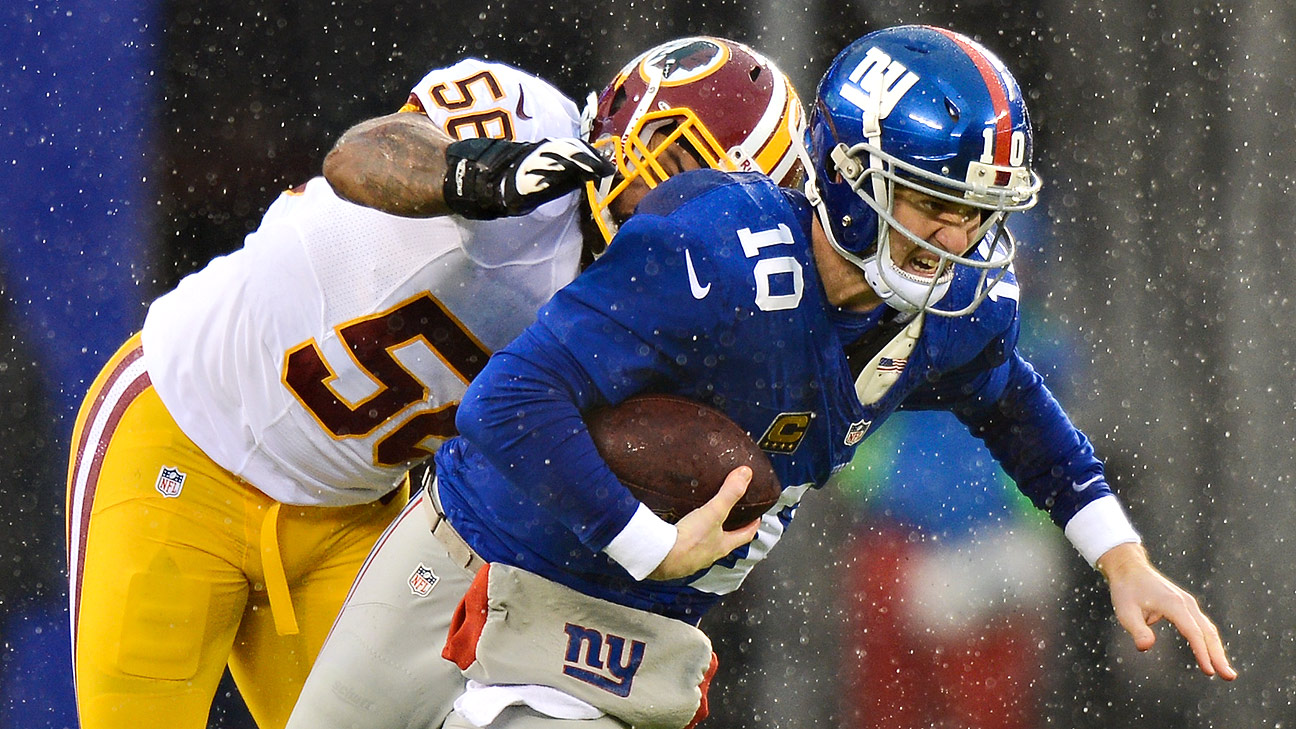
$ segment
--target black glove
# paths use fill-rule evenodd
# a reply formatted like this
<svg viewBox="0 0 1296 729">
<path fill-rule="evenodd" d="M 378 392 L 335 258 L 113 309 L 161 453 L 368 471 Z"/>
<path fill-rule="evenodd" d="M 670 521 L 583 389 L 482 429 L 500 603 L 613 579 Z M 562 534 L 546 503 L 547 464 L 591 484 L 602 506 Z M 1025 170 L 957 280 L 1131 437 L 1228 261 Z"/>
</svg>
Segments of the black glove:
<svg viewBox="0 0 1296 729">
<path fill-rule="evenodd" d="M 453 212 L 466 218 L 482 220 L 527 214 L 542 204 L 578 189 L 585 181 L 593 181 L 612 174 L 615 169 L 611 163 L 603 159 L 593 147 L 579 139 L 556 139 L 525 143 L 483 138 L 474 138 L 451 143 L 446 149 L 447 171 L 443 189 L 445 203 Z"/>
</svg>

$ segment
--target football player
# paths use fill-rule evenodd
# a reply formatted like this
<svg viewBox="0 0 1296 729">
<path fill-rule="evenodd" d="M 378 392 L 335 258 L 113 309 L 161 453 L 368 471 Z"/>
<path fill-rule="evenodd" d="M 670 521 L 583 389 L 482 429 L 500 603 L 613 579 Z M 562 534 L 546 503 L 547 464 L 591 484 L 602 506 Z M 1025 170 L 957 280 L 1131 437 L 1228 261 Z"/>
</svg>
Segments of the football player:
<svg viewBox="0 0 1296 729">
<path fill-rule="evenodd" d="M 591 106 L 589 139 L 615 162 L 616 174 L 590 186 L 589 197 L 597 242 L 612 237 L 618 224 L 646 193 L 680 170 L 711 168 L 733 171 L 749 170 L 770 175 L 772 184 L 798 185 L 803 172 L 796 148 L 804 126 L 801 103 L 789 80 L 772 62 L 746 46 L 716 37 L 682 38 L 653 48 L 624 67 Z M 458 564 L 447 565 L 425 555 L 426 547 L 440 548 L 430 524 L 426 490 L 414 500 L 381 541 L 383 548 L 367 561 L 309 677 L 289 723 L 289 727 L 439 726 L 467 681 L 455 663 L 440 656 L 450 618 L 474 575 L 466 569 L 471 555 L 460 551 Z M 552 694 L 539 687 L 526 691 L 544 706 Z"/>
<path fill-rule="evenodd" d="M 575 189 L 609 171 L 605 162 L 580 138 L 578 106 L 546 82 L 503 65 L 470 60 L 428 74 L 415 87 L 398 122 L 421 129 L 428 141 L 418 162 L 428 181 L 427 206 L 398 217 L 348 202 L 319 176 L 279 196 L 240 250 L 211 262 L 151 305 L 142 329 L 116 353 L 88 392 L 76 426 L 69 470 L 67 519 L 74 670 L 82 727 L 205 727 L 211 700 L 227 663 L 260 727 L 281 726 L 357 569 L 376 537 L 407 500 L 406 472 L 453 432 L 453 413 L 466 385 L 489 355 L 533 319 L 535 309 L 576 273 L 580 250 Z M 325 166 L 334 182 L 356 173 Z"/>
<path fill-rule="evenodd" d="M 417 84 L 401 112 L 359 124 L 344 134 L 325 161 L 324 175 L 279 196 L 242 249 L 214 261 L 151 305 L 142 332 L 122 346 L 90 389 L 79 417 L 69 469 L 68 534 L 74 662 L 82 727 L 205 726 L 211 700 L 227 663 L 260 727 L 281 727 L 360 565 L 377 537 L 408 500 L 407 472 L 453 434 L 458 398 L 492 352 L 518 334 L 552 293 L 575 276 L 583 250 L 579 186 L 613 173 L 613 166 L 582 139 L 578 106 L 548 83 L 506 65 L 470 59 L 430 73 Z M 766 98 L 723 96 L 727 110 L 747 119 L 706 138 L 713 146 L 679 152 L 671 135 L 686 123 L 655 125 L 641 142 L 666 139 L 668 144 L 621 160 L 622 176 L 638 176 L 636 164 L 663 171 L 719 151 L 727 169 L 743 169 L 749 145 L 754 159 L 778 129 L 755 104 L 778 99 L 780 113 L 801 106 L 781 74 Z M 748 75 L 764 71 L 761 58 L 717 39 L 713 49 Z M 792 133 L 779 138 L 790 161 Z M 632 189 L 657 183 L 647 174 Z"/>
<path fill-rule="evenodd" d="M 706 685 L 715 665 L 699 623 L 721 596 L 736 589 L 792 523 L 799 500 L 849 461 L 856 447 L 899 408 L 948 409 L 983 440 L 1026 495 L 1059 525 L 1084 558 L 1107 575 L 1117 616 L 1141 650 L 1152 646 L 1151 624 L 1163 618 L 1179 628 L 1204 674 L 1235 678 L 1217 630 L 1191 595 L 1152 568 L 1086 437 L 1076 429 L 1018 349 L 1018 298 L 1008 217 L 1034 204 L 1041 183 L 1031 168 L 1031 129 L 1019 87 L 999 59 L 965 36 L 939 28 L 904 25 L 868 34 L 841 52 L 821 81 L 810 121 L 806 196 L 780 188 L 764 176 L 703 169 L 674 176 L 646 196 L 600 258 L 542 308 L 537 322 L 492 358 L 466 393 L 456 418 L 461 434 L 437 452 L 435 478 L 379 541 L 320 660 L 318 692 L 348 715 L 305 726 L 408 726 L 436 726 L 448 691 L 457 695 L 445 727 L 541 727 L 583 718 L 583 727 L 685 727 L 706 713 Z M 723 409 L 767 451 L 783 483 L 783 498 L 758 521 L 727 533 L 720 526 L 751 474 L 736 468 L 710 502 L 671 525 L 634 499 L 598 455 L 580 414 L 642 392 L 671 393 Z M 342 632 L 346 649 L 335 662 L 328 649 Z"/>
</svg>

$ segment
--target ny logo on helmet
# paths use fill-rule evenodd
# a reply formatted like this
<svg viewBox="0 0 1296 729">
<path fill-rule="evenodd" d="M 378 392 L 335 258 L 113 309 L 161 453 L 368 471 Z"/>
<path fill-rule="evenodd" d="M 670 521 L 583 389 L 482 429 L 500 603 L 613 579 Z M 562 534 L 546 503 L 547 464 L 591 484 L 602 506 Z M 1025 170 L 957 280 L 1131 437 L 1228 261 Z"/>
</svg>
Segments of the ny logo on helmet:
<svg viewBox="0 0 1296 729">
<path fill-rule="evenodd" d="M 876 112 L 876 119 L 885 119 L 899 101 L 921 78 L 878 48 L 869 48 L 864 57 L 848 77 L 850 83 L 844 84 L 840 92 L 841 96 L 867 112 Z"/>
</svg>

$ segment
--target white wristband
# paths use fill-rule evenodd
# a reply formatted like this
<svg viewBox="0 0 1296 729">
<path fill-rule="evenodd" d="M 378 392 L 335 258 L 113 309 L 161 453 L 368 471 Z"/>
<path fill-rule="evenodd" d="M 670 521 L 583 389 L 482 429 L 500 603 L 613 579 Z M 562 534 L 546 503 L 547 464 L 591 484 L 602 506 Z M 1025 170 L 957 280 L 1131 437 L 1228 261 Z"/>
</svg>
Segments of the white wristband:
<svg viewBox="0 0 1296 729">
<path fill-rule="evenodd" d="M 602 550 L 625 569 L 637 580 L 642 580 L 661 564 L 675 544 L 678 534 L 675 526 L 663 520 L 641 503 L 626 527 Z"/>
<path fill-rule="evenodd" d="M 1064 529 L 1064 534 L 1091 566 L 1095 565 L 1097 560 L 1111 548 L 1123 543 L 1141 543 L 1141 539 L 1124 512 L 1117 498 L 1113 495 L 1106 495 L 1087 504 L 1068 521 Z"/>
</svg>

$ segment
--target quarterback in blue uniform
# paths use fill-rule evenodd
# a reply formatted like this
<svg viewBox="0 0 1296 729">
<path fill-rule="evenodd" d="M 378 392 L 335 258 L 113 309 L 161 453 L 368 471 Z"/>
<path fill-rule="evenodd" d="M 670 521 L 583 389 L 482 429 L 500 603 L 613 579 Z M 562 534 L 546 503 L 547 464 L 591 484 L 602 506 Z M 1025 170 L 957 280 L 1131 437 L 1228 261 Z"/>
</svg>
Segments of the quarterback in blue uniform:
<svg viewBox="0 0 1296 729">
<path fill-rule="evenodd" d="M 793 519 L 798 501 L 848 462 L 856 448 L 898 408 L 949 409 L 983 441 L 1024 493 L 1060 526 L 1084 557 L 1107 575 L 1117 616 L 1144 651 L 1155 638 L 1148 625 L 1164 618 L 1178 626 L 1205 674 L 1235 678 L 1216 628 L 1189 594 L 1151 567 L 1090 446 L 1016 348 L 1018 288 L 1011 267 L 1015 246 L 1004 220 L 1034 203 L 1040 180 L 1030 169 L 1030 127 L 1020 89 L 999 60 L 962 35 L 936 28 L 908 26 L 871 33 L 842 51 L 820 84 L 807 135 L 807 193 L 788 191 L 759 175 L 702 170 L 675 176 L 644 198 L 600 259 L 554 297 L 529 329 L 493 357 L 462 399 L 456 422 L 462 435 L 438 451 L 431 494 L 438 538 L 461 565 L 484 565 L 461 603 L 443 655 L 471 679 L 445 726 L 541 726 L 553 719 L 600 719 L 615 725 L 681 727 L 705 711 L 705 690 L 677 708 L 655 682 L 671 672 L 701 677 L 691 628 L 769 552 Z M 784 488 L 782 500 L 754 524 L 726 533 L 720 525 L 751 477 L 742 467 L 732 472 L 713 501 L 669 525 L 633 498 L 597 454 L 581 414 L 644 392 L 678 394 L 715 406 L 737 422 L 767 451 Z M 549 640 L 545 632 L 565 631 L 568 640 Z"/>
<path fill-rule="evenodd" d="M 1018 352 L 1018 287 L 1010 266 L 1015 247 L 1002 218 L 1033 203 L 1039 180 L 1029 171 L 1030 131 L 1020 91 L 999 62 L 967 38 L 927 27 L 872 34 L 840 56 L 820 89 L 810 128 L 811 194 L 818 206 L 757 176 L 704 171 L 675 177 L 643 201 L 604 256 L 542 309 L 539 322 L 494 358 L 466 396 L 457 421 L 463 436 L 437 457 L 440 498 L 450 521 L 485 560 L 510 563 L 594 596 L 691 621 L 740 582 L 744 573 L 777 541 L 805 487 L 817 487 L 849 460 L 856 444 L 898 408 L 949 409 L 982 440 L 1037 508 L 1045 509 L 1091 563 L 1138 540 L 1108 486 L 1089 442 L 1073 425 L 1027 361 Z M 645 391 L 680 394 L 717 406 L 762 442 L 786 490 L 783 502 L 766 516 L 754 540 L 711 565 L 687 560 L 673 572 L 661 568 L 676 555 L 643 508 L 602 464 L 581 423 L 580 413 Z M 1203 637 L 1193 643 L 1204 672 L 1232 675 L 1213 628 L 1193 603 L 1176 624 Z M 957 88 L 959 60 L 971 79 L 957 96 L 933 83 L 937 73 Z M 791 440 L 769 442 L 770 432 L 792 433 Z M 673 581 L 638 580 L 654 572 Z"/>
<path fill-rule="evenodd" d="M 604 256 L 543 308 L 539 322 L 497 355 L 460 408 L 461 439 L 448 444 L 436 458 L 440 499 L 451 522 L 486 561 L 511 563 L 586 593 L 694 622 L 722 594 L 733 590 L 761 552 L 774 544 L 804 490 L 820 486 L 851 458 L 856 446 L 898 407 L 953 409 L 989 446 L 1031 499 L 1063 526 L 1084 506 L 1110 493 L 1088 442 L 1070 423 L 1031 366 L 1016 353 L 1016 300 L 1000 295 L 964 318 L 927 317 L 913 349 L 906 364 L 880 399 L 865 404 L 855 385 L 865 364 L 845 356 L 847 346 L 885 323 L 894 310 L 878 305 L 864 312 L 831 305 L 815 262 L 810 205 L 802 195 L 777 187 L 765 176 L 705 171 L 678 175 L 645 199 Z M 688 396 L 718 407 L 764 444 L 786 494 L 754 541 L 700 573 L 675 581 L 634 581 L 605 550 L 641 507 L 606 468 L 582 434 L 581 413 L 644 391 Z M 956 274 L 942 305 L 970 301 L 976 275 Z M 1009 273 L 997 288 L 1014 284 Z M 651 535 L 638 548 L 651 548 Z"/>
<path fill-rule="evenodd" d="M 1039 181 L 1029 170 L 1030 128 L 1020 91 L 1001 63 L 973 41 L 941 29 L 909 27 L 869 34 L 842 53 L 821 84 L 809 131 L 812 202 L 756 176 L 703 171 L 675 177 L 643 201 L 605 255 L 543 308 L 539 321 L 492 360 L 466 396 L 458 417 L 461 438 L 436 457 L 440 498 L 449 520 L 485 560 L 513 564 L 594 596 L 695 622 L 718 596 L 732 590 L 781 535 L 806 487 L 817 487 L 849 460 L 856 445 L 898 408 L 951 410 L 982 440 L 1033 503 L 1048 513 L 1091 564 L 1132 554 L 1141 567 L 1147 564 L 1085 435 L 1076 430 L 1037 374 L 1016 350 L 1018 289 L 1010 264 L 1016 248 L 1003 218 L 1033 204 Z M 584 429 L 579 413 L 647 391 L 681 394 L 719 407 L 763 444 L 785 488 L 784 501 L 766 516 L 751 543 L 705 556 L 678 529 L 662 528 L 603 465 Z M 1189 638 L 1204 672 L 1233 675 L 1214 628 L 1186 593 L 1166 584 L 1183 613 L 1167 614 Z M 1156 608 L 1131 619 L 1118 602 L 1118 615 L 1143 649 L 1151 644 L 1144 621 L 1161 617 Z"/>
</svg>

